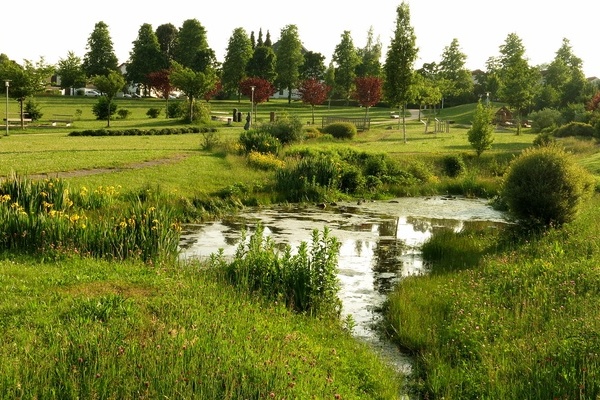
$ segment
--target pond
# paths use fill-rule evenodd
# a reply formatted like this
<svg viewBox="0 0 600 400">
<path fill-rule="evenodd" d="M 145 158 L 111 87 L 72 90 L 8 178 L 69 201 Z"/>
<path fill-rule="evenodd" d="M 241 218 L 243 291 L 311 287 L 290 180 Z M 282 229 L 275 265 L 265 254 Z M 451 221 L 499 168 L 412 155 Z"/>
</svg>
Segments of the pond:
<svg viewBox="0 0 600 400">
<path fill-rule="evenodd" d="M 185 227 L 181 242 L 182 258 L 206 258 L 222 249 L 226 256 L 233 256 L 239 242 L 242 230 L 252 233 L 257 223 L 262 223 L 266 234 L 270 235 L 274 241 L 282 246 L 289 245 L 294 249 L 302 242 L 310 244 L 313 230 L 322 231 L 326 226 L 341 244 L 338 262 L 343 317 L 350 315 L 355 323 L 353 333 L 355 337 L 368 343 L 399 370 L 410 374 L 411 360 L 379 334 L 375 327 L 381 316 L 378 312 L 388 293 L 400 279 L 409 275 L 426 273 L 427 269 L 421 257 L 420 246 L 438 229 L 451 229 L 458 231 L 470 226 L 482 228 L 489 227 L 494 228 L 506 222 L 504 214 L 495 210 L 485 200 L 440 196 L 433 197 L 401 198 L 384 201 L 341 202 L 336 204 L 321 204 L 309 206 L 276 206 L 268 208 L 251 208 L 234 216 L 213 222 Z"/>
</svg>

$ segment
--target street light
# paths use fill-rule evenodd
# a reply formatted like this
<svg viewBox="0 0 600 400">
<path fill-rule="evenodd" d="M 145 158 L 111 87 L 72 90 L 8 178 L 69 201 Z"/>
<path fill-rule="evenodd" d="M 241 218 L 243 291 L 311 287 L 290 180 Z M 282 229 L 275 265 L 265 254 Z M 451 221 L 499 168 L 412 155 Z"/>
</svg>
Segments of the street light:
<svg viewBox="0 0 600 400">
<path fill-rule="evenodd" d="M 8 110 L 9 92 L 10 80 L 5 79 L 6 95 L 6 101 L 5 118 L 6 131 L 5 135 L 8 136 L 9 134 L 9 123 Z"/>
<path fill-rule="evenodd" d="M 254 122 L 256 122 L 256 115 L 254 107 L 254 96 L 255 86 L 251 86 L 251 113 L 254 117 Z"/>
</svg>

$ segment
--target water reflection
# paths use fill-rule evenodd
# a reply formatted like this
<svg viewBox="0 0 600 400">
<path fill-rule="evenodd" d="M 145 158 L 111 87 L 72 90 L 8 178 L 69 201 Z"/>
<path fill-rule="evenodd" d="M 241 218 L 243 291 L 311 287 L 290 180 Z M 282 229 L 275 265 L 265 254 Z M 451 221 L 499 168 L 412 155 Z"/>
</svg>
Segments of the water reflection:
<svg viewBox="0 0 600 400">
<path fill-rule="evenodd" d="M 241 214 L 218 221 L 188 227 L 182 236 L 181 247 L 183 258 L 205 258 L 222 249 L 225 256 L 233 256 L 244 228 L 250 235 L 259 221 L 265 228 L 265 232 L 278 244 L 283 247 L 289 245 L 295 250 L 302 241 L 310 244 L 313 230 L 321 231 L 327 226 L 341 244 L 338 264 L 344 317 L 350 314 L 356 323 L 354 335 L 382 350 L 399 369 L 408 370 L 409 362 L 393 346 L 378 336 L 373 327 L 381 317 L 376 310 L 381 306 L 387 294 L 399 280 L 406 276 L 425 272 L 419 246 L 437 229 L 451 229 L 459 231 L 470 225 L 484 227 L 504 223 L 503 215 L 489 207 L 484 200 L 458 199 L 450 201 L 439 198 L 403 198 L 387 202 L 364 203 L 360 207 L 349 203 L 323 209 L 315 207 L 275 207 L 267 209 L 251 209 Z"/>
</svg>

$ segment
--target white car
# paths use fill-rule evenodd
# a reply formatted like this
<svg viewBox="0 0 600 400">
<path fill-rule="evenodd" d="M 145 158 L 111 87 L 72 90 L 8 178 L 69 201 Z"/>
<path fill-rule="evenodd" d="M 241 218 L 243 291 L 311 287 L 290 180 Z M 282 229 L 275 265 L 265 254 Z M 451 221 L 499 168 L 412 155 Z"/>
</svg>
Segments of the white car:
<svg viewBox="0 0 600 400">
<path fill-rule="evenodd" d="M 101 95 L 100 92 L 97 91 L 92 89 L 86 89 L 84 93 L 85 96 L 93 97 L 97 97 Z"/>
</svg>

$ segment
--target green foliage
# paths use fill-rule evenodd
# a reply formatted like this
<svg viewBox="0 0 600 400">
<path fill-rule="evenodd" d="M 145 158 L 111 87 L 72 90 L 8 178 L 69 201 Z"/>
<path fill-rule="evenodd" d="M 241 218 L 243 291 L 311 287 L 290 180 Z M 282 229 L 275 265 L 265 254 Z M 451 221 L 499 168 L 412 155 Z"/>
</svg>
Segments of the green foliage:
<svg viewBox="0 0 600 400">
<path fill-rule="evenodd" d="M 442 168 L 445 174 L 450 177 L 454 178 L 460 175 L 466 171 L 466 165 L 462 156 L 454 154 L 452 155 L 447 155 L 442 158 Z"/>
<path fill-rule="evenodd" d="M 110 104 L 110 113 L 111 117 L 114 115 L 118 107 L 116 103 L 111 101 L 103 96 L 102 96 L 97 99 L 97 102 L 93 105 L 92 110 L 93 114 L 95 115 L 97 120 L 104 120 L 108 119 L 109 109 Z"/>
<path fill-rule="evenodd" d="M 493 118 L 493 114 L 491 108 L 484 106 L 479 100 L 475 113 L 473 122 L 471 127 L 467 133 L 468 139 L 475 151 L 478 157 L 486 150 L 490 149 L 494 140 L 493 135 L 494 128 L 492 124 Z"/>
<path fill-rule="evenodd" d="M 281 144 L 278 139 L 271 135 L 270 133 L 259 128 L 260 129 L 251 129 L 247 131 L 244 131 L 240 134 L 239 141 L 245 153 L 248 154 L 253 151 L 261 153 L 265 153 L 278 154 Z"/>
<path fill-rule="evenodd" d="M 209 131 L 207 132 L 202 132 L 202 136 L 201 147 L 204 150 L 210 151 L 214 149 L 220 142 L 220 139 L 218 134 L 214 131 Z"/>
<path fill-rule="evenodd" d="M 221 253 L 212 255 L 211 260 L 213 267 L 223 268 L 228 281 L 251 292 L 258 292 L 273 301 L 284 301 L 287 307 L 299 313 L 306 313 L 317 317 L 321 316 L 338 317 L 341 310 L 341 303 L 337 296 L 340 288 L 337 276 L 337 260 L 340 244 L 335 238 L 330 236 L 328 228 L 324 228 L 321 235 L 317 229 L 313 231 L 311 246 L 303 241 L 299 246 L 296 254 L 292 254 L 292 250 L 289 245 L 280 253 L 275 243 L 265 234 L 263 226 L 259 224 L 249 239 L 246 238 L 246 231 L 242 235 L 233 262 L 227 263 Z"/>
<path fill-rule="evenodd" d="M 130 117 L 131 116 L 131 112 L 130 110 L 121 108 L 117 112 L 119 120 L 120 119 L 126 119 Z"/>
<path fill-rule="evenodd" d="M 596 135 L 596 131 L 592 125 L 586 123 L 576 122 L 571 122 L 565 125 L 556 128 L 552 133 L 554 137 L 567 137 L 571 136 L 588 137 L 592 137 Z"/>
<path fill-rule="evenodd" d="M 171 209 L 159 202 L 156 206 L 146 204 L 138 199 L 115 209 L 107 209 L 101 214 L 93 213 L 87 216 L 86 212 L 92 205 L 105 204 L 102 198 L 105 192 L 94 194 L 94 199 L 78 204 L 72 199 L 81 201 L 89 197 L 80 190 L 79 195 L 72 196 L 69 187 L 61 180 L 28 181 L 17 177 L 3 182 L 0 191 L 0 245 L 17 253 L 29 253 L 51 258 L 59 258 L 79 255 L 118 260 L 136 258 L 151 263 L 174 258 L 178 251 L 180 228 Z"/>
<path fill-rule="evenodd" d="M 180 101 L 170 101 L 166 110 L 168 118 L 181 118 L 185 115 L 187 107 L 186 106 L 186 102 Z"/>
<path fill-rule="evenodd" d="M 286 200 L 295 202 L 310 201 L 320 201 L 328 197 L 328 194 L 336 190 L 338 185 L 337 178 L 340 174 L 339 163 L 334 161 L 333 157 L 322 154 L 302 158 L 298 161 L 294 163 L 288 163 L 288 167 L 276 171 L 276 180 L 275 187 L 280 193 L 284 195 Z"/>
<path fill-rule="evenodd" d="M 156 108 L 154 107 L 147 110 L 146 115 L 151 118 L 158 118 L 162 110 L 161 108 Z"/>
<path fill-rule="evenodd" d="M 257 129 L 268 133 L 279 140 L 280 144 L 284 146 L 301 141 L 303 137 L 303 127 L 302 123 L 298 117 L 294 116 L 283 115 L 278 117 L 275 121 L 260 125 Z"/>
<path fill-rule="evenodd" d="M 594 182 L 590 175 L 572 159 L 570 155 L 558 146 L 544 146 L 527 149 L 511 163 L 505 177 L 502 189 L 502 195 L 508 206 L 510 212 L 525 226 L 545 228 L 551 226 L 560 226 L 573 220 L 581 203 L 593 190 Z"/>
<path fill-rule="evenodd" d="M 539 134 L 538 134 L 532 143 L 536 146 L 546 146 L 551 145 L 556 143 L 556 139 L 553 135 L 548 132 L 543 132 Z"/>
<path fill-rule="evenodd" d="M 28 117 L 32 119 L 34 121 L 36 121 L 42 118 L 43 114 L 40 106 L 35 100 L 30 98 L 25 102 L 24 107 L 24 111 Z"/>
<path fill-rule="evenodd" d="M 562 124 L 562 115 L 559 110 L 548 108 L 546 108 L 539 111 L 534 111 L 528 115 L 528 119 L 532 121 L 531 127 L 533 132 L 537 133 L 551 131 Z"/>
<path fill-rule="evenodd" d="M 337 122 L 328 125 L 323 128 L 323 132 L 332 136 L 337 139 L 353 139 L 357 133 L 357 129 L 355 125 L 351 123 L 347 122 Z"/>
</svg>

